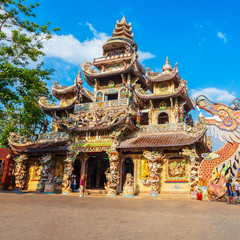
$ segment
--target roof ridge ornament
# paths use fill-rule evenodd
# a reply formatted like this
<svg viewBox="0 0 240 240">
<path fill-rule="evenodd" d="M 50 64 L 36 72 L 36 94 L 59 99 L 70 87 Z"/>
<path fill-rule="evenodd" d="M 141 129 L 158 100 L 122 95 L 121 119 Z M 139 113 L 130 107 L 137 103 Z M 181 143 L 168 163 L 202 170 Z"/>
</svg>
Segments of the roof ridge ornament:
<svg viewBox="0 0 240 240">
<path fill-rule="evenodd" d="M 163 66 L 162 71 L 165 72 L 165 71 L 168 72 L 172 71 L 172 68 L 170 64 L 169 63 L 169 59 L 170 58 L 166 57 L 165 65 Z"/>
<path fill-rule="evenodd" d="M 81 77 L 81 71 L 79 70 L 78 74 L 74 82 L 77 84 L 78 84 L 82 85 L 83 83 L 83 81 Z"/>
<path fill-rule="evenodd" d="M 178 71 L 177 63 L 178 65 L 178 63 L 176 61 L 174 69 L 177 73 Z"/>
</svg>

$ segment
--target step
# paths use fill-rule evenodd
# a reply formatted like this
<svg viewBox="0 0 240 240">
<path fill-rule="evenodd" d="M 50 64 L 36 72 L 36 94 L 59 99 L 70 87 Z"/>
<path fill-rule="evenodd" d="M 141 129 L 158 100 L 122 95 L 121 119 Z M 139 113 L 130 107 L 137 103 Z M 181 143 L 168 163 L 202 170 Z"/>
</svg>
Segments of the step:
<svg viewBox="0 0 240 240">
<path fill-rule="evenodd" d="M 86 194 L 91 195 L 106 195 L 107 193 L 108 192 L 104 189 L 87 189 L 85 190 Z"/>
</svg>

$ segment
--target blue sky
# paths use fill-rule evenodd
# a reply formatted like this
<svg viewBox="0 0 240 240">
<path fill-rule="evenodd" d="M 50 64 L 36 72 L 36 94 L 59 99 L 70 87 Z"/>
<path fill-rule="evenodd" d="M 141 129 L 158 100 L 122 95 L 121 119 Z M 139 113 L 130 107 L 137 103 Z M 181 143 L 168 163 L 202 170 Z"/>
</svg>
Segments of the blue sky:
<svg viewBox="0 0 240 240">
<path fill-rule="evenodd" d="M 37 21 L 43 24 L 49 21 L 52 28 L 59 27 L 61 29 L 45 46 L 46 57 L 44 58 L 45 66 L 54 68 L 56 70 L 52 80 L 47 84 L 50 88 L 53 84 L 53 80 L 57 81 L 63 85 L 72 85 L 82 62 L 86 60 L 92 61 L 94 57 L 101 57 L 101 45 L 111 36 L 117 20 L 121 20 L 124 14 L 127 21 L 131 22 L 135 40 L 140 48 L 139 56 L 144 67 L 149 67 L 155 71 L 160 71 L 168 55 L 172 67 L 177 61 L 180 77 L 188 81 L 189 95 L 195 99 L 199 94 L 204 94 L 214 101 L 219 101 L 228 104 L 236 97 L 240 98 L 239 76 L 240 36 L 240 20 L 239 15 L 240 1 L 224 0 L 179 1 L 175 0 L 169 1 L 109 1 L 39 0 L 40 6 L 37 10 Z M 220 148 L 221 144 L 215 140 L 214 149 Z M 195 120 L 199 114 L 196 109 L 192 114 Z M 84 86 L 88 88 L 86 82 Z"/>
<path fill-rule="evenodd" d="M 117 19 L 120 20 L 124 14 L 127 20 L 132 23 L 134 38 L 139 47 L 141 60 L 144 67 L 149 67 L 153 70 L 161 70 L 167 55 L 172 66 L 178 61 L 180 77 L 188 81 L 189 94 L 193 97 L 203 93 L 215 101 L 231 102 L 234 97 L 240 98 L 239 76 L 240 32 L 239 27 L 240 21 L 239 16 L 240 2 L 228 0 L 177 1 L 175 0 L 169 1 L 83 1 L 39 0 L 40 6 L 37 10 L 37 21 L 43 24 L 49 21 L 52 27 L 60 27 L 60 31 L 46 44 L 45 51 L 47 55 L 44 60 L 46 67 L 53 67 L 56 71 L 53 79 L 64 85 L 72 85 L 82 62 L 101 56 L 101 46 L 112 33 Z M 53 85 L 51 80 L 49 86 Z"/>
</svg>

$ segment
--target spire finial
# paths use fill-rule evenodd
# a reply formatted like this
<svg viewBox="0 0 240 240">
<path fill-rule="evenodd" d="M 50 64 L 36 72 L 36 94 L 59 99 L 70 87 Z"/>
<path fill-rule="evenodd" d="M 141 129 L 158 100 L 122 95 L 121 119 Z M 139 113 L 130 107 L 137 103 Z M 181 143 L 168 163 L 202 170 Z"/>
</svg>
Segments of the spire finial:
<svg viewBox="0 0 240 240">
<path fill-rule="evenodd" d="M 170 58 L 166 57 L 165 65 L 169 64 L 169 59 Z"/>
<path fill-rule="evenodd" d="M 164 71 L 162 72 L 168 71 L 172 71 L 172 68 L 169 63 L 169 59 L 170 58 L 166 57 L 165 65 L 164 65 L 162 70 Z"/>
<path fill-rule="evenodd" d="M 126 23 L 127 23 L 125 16 L 123 16 L 120 22 L 121 24 Z"/>
</svg>

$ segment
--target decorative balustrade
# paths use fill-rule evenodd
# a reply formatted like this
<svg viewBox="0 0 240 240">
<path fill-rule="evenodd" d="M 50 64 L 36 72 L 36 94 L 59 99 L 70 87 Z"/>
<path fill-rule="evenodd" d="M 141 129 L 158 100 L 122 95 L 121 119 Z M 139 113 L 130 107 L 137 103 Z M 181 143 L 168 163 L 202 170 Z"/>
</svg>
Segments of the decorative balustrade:
<svg viewBox="0 0 240 240">
<path fill-rule="evenodd" d="M 169 124 L 152 125 L 144 125 L 140 126 L 140 131 L 143 132 L 149 133 L 152 132 L 171 132 L 184 131 L 188 128 L 187 127 L 185 123 L 171 123 Z"/>
<path fill-rule="evenodd" d="M 92 110 L 102 109 L 117 108 L 127 107 L 129 104 L 129 99 L 120 99 L 116 100 L 112 100 L 100 102 L 94 102 L 88 103 L 76 104 L 74 110 L 75 113 L 77 113 L 81 111 Z"/>
<path fill-rule="evenodd" d="M 96 63 L 104 61 L 117 59 L 122 58 L 128 58 L 132 56 L 132 54 L 130 53 L 125 53 L 123 54 L 116 55 L 112 56 L 109 56 L 97 58 L 95 58 L 93 62 Z"/>
<path fill-rule="evenodd" d="M 67 140 L 69 139 L 69 135 L 65 132 L 49 132 L 51 133 L 46 133 L 39 135 L 38 139 L 36 140 L 39 141 L 52 141 L 63 140 Z"/>
</svg>

